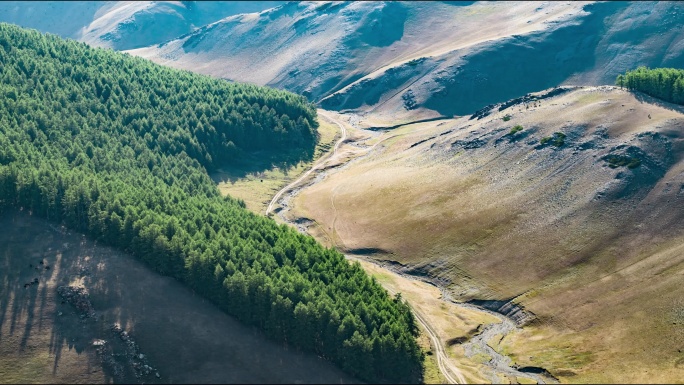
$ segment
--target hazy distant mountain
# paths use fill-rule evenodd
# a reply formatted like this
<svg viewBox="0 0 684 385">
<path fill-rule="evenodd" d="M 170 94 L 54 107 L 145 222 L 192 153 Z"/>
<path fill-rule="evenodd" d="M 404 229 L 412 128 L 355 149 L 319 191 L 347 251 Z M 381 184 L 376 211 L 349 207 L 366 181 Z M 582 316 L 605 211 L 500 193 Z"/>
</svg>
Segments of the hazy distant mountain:
<svg viewBox="0 0 684 385">
<path fill-rule="evenodd" d="M 0 20 L 83 41 L 91 45 L 123 50 L 146 46 L 163 42 L 189 32 L 196 28 L 234 14 L 259 11 L 279 5 L 282 1 L 244 1 L 237 2 L 173 1 L 169 2 L 147 1 L 71 1 L 53 2 L 31 1 L 29 2 L 0 2 Z"/>
</svg>

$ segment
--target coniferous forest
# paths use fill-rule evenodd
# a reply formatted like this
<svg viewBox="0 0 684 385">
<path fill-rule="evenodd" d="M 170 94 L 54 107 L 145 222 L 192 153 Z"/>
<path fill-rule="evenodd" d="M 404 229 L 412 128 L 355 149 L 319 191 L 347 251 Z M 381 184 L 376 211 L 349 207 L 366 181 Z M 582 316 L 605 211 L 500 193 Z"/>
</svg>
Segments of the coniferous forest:
<svg viewBox="0 0 684 385">
<path fill-rule="evenodd" d="M 684 70 L 672 68 L 658 68 L 652 69 L 642 66 L 634 70 L 618 75 L 616 81 L 616 85 L 632 90 L 636 90 L 668 102 L 684 105 Z"/>
<path fill-rule="evenodd" d="M 291 228 L 247 211 L 241 201 L 221 195 L 207 173 L 235 159 L 244 151 L 263 149 L 311 154 L 316 142 L 316 107 L 295 94 L 257 86 L 238 84 L 160 66 L 145 60 L 5 24 L 0 24 L 0 210 L 18 207 L 67 226 L 134 255 L 159 273 L 174 277 L 246 324 L 258 326 L 271 337 L 325 357 L 360 379 L 373 382 L 416 382 L 422 379 L 423 356 L 416 342 L 417 324 L 406 302 L 392 297 L 356 264 L 349 264 L 339 252 L 324 247 Z"/>
</svg>

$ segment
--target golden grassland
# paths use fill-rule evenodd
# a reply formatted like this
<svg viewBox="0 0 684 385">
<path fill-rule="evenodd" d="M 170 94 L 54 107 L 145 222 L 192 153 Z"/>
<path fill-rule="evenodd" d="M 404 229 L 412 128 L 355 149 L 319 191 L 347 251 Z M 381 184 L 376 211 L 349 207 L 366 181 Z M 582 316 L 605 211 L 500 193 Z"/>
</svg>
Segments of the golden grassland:
<svg viewBox="0 0 684 385">
<path fill-rule="evenodd" d="M 334 143 L 335 139 L 339 137 L 339 128 L 323 119 L 319 119 L 319 131 L 320 138 L 315 150 L 313 160 L 306 162 L 301 162 L 295 166 L 287 169 L 276 167 L 266 168 L 262 171 L 246 171 L 238 166 L 230 168 L 226 167 L 213 175 L 216 180 L 220 180 L 218 187 L 222 194 L 232 196 L 244 200 L 247 208 L 252 211 L 263 214 L 271 199 L 279 190 L 308 170 L 315 162 L 328 153 Z M 250 163 L 259 162 L 257 158 Z M 255 158 L 261 156 L 257 154 Z"/>
<path fill-rule="evenodd" d="M 500 347 L 519 364 L 544 367 L 565 382 L 675 382 L 684 378 L 684 322 L 671 320 L 682 306 L 684 270 L 681 188 L 684 184 L 684 164 L 680 163 L 684 140 L 684 117 L 680 108 L 611 87 L 586 87 L 528 106 L 515 106 L 477 121 L 463 118 L 410 125 L 379 134 L 374 140 L 378 145 L 367 155 L 305 190 L 294 199 L 293 214 L 316 221 L 311 231 L 316 237 L 343 250 L 378 249 L 378 257 L 416 266 L 450 282 L 449 291 L 457 298 L 512 298 L 537 315 L 537 321 L 503 340 Z M 602 159 L 607 153 L 631 146 L 641 147 L 657 163 L 631 171 L 625 167 L 612 169 Z M 540 139 L 561 131 L 568 136 L 564 147 L 539 146 Z M 517 123 L 524 127 L 519 141 L 504 136 Z M 474 148 L 465 149 L 459 142 L 474 144 Z M 658 164 L 665 168 L 659 176 Z M 511 121 L 501 119 L 508 113 Z"/>
</svg>

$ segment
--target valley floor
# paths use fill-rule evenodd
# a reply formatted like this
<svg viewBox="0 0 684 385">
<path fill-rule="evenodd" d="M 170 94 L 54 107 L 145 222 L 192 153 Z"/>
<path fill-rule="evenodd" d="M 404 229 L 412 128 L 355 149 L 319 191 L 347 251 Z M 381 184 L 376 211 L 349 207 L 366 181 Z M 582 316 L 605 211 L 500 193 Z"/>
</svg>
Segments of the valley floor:
<svg viewBox="0 0 684 385">
<path fill-rule="evenodd" d="M 510 359 L 490 347 L 490 340 L 494 337 L 498 340 L 519 330 L 514 322 L 501 315 L 477 306 L 451 301 L 449 295 L 431 282 L 426 282 L 391 268 L 391 265 L 380 264 L 372 258 L 359 255 L 346 255 L 347 259 L 360 262 L 362 267 L 392 294 L 400 293 L 412 306 L 421 327 L 424 338 L 431 340 L 427 356 L 425 382 L 430 383 L 442 382 L 453 383 L 507 382 L 514 383 L 550 383 L 557 382 L 554 377 L 540 374 L 518 371 Z M 329 170 L 339 168 L 371 151 L 387 138 L 366 144 L 367 138 L 355 127 L 342 122 L 341 117 L 328 111 L 319 111 L 319 115 L 325 120 L 338 126 L 342 133 L 329 155 L 316 162 L 308 172 L 281 189 L 272 200 L 269 208 L 276 206 L 277 219 L 294 226 L 304 233 L 315 232 L 319 227 L 316 223 L 305 218 L 293 216 L 291 203 L 302 190 L 324 179 Z M 319 236 L 319 241 L 330 243 L 330 238 Z M 340 150 L 341 144 L 348 144 L 344 150 Z M 439 373 L 432 371 L 433 366 Z M 354 149 L 349 151 L 349 144 Z"/>
<path fill-rule="evenodd" d="M 335 155 L 315 166 L 319 170 L 284 192 L 276 205 L 277 219 L 293 225 L 327 245 L 372 262 L 363 265 L 389 289 L 400 288 L 413 307 L 427 315 L 454 363 L 469 381 L 516 382 L 534 381 L 529 376 L 517 378 L 492 369 L 496 360 L 487 349 L 474 354 L 465 345 L 483 337 L 485 345 L 510 359 L 509 365 L 544 375 L 542 380 L 568 382 L 677 382 L 684 377 L 684 305 L 681 300 L 682 239 L 677 219 L 681 212 L 674 203 L 682 194 L 671 188 L 681 184 L 682 167 L 680 163 L 682 112 L 676 107 L 611 87 L 577 87 L 559 96 L 514 106 L 480 120 L 467 117 L 439 120 L 382 130 L 362 129 L 364 117 L 321 111 L 321 115 L 344 125 L 347 137 Z M 512 298 L 532 315 L 532 320 L 506 334 L 491 335 L 484 332 L 486 313 L 475 316 L 448 304 L 451 296 L 457 300 Z M 388 283 L 394 270 L 444 289 L 411 294 L 410 284 Z M 636 170 L 608 165 L 608 156 L 626 149 L 647 163 Z M 554 137 L 554 132 L 567 132 L 566 143 L 558 146 L 538 144 L 543 137 Z M 519 139 L 509 132 L 517 123 L 524 127 Z"/>
</svg>

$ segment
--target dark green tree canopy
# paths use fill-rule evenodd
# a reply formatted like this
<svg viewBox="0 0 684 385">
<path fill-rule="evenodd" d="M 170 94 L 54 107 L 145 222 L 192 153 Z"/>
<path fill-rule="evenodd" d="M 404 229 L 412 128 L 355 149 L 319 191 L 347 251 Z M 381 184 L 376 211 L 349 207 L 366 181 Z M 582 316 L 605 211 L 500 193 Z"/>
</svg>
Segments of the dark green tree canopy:
<svg viewBox="0 0 684 385">
<path fill-rule="evenodd" d="M 305 153 L 315 147 L 317 122 L 315 108 L 302 97 L 287 92 L 243 84 L 237 84 L 160 66 L 145 60 L 5 24 L 0 24 L 0 210 L 14 206 L 66 225 L 136 256 L 159 272 L 176 278 L 242 321 L 262 328 L 269 336 L 326 357 L 360 379 L 373 382 L 417 382 L 422 378 L 422 355 L 416 343 L 417 325 L 406 303 L 391 297 L 356 264 L 349 264 L 339 252 L 324 247 L 291 228 L 245 210 L 243 202 L 221 195 L 206 171 L 230 161 L 244 150 L 275 149 Z"/>
<path fill-rule="evenodd" d="M 636 69 L 617 76 L 616 85 L 632 90 L 636 90 L 668 102 L 684 105 L 684 69 L 662 68 L 650 69 L 643 66 Z"/>
</svg>

